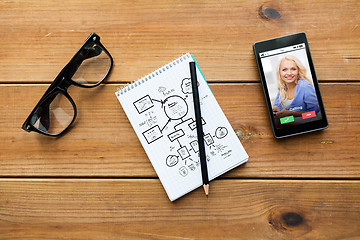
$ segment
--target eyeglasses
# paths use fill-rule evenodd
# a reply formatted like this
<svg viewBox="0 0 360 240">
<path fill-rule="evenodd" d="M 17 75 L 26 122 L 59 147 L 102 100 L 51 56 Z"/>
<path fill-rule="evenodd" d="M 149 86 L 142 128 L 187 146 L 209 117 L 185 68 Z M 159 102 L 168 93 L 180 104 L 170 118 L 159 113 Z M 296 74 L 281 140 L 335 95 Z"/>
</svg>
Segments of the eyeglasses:
<svg viewBox="0 0 360 240">
<path fill-rule="evenodd" d="M 58 136 L 65 132 L 73 123 L 77 115 L 77 111 L 75 103 L 67 92 L 67 89 L 72 85 L 84 88 L 92 88 L 101 84 L 108 76 L 113 65 L 113 60 L 110 54 L 100 42 L 100 38 L 97 34 L 92 33 L 78 51 L 69 62 L 61 71 L 49 87 L 26 120 L 21 128 L 28 132 L 34 131 L 49 136 Z"/>
</svg>

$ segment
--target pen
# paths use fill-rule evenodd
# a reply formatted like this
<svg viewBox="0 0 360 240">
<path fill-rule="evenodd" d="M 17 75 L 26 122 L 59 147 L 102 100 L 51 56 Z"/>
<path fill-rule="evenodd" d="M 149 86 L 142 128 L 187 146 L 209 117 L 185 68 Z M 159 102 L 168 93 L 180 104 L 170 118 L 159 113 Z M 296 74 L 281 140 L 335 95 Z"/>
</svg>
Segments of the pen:
<svg viewBox="0 0 360 240">
<path fill-rule="evenodd" d="M 209 183 L 207 167 L 205 151 L 205 148 L 203 135 L 202 120 L 201 116 L 200 105 L 199 95 L 197 83 L 196 68 L 195 62 L 191 62 L 189 63 L 190 67 L 190 71 L 192 86 L 193 97 L 195 113 L 196 126 L 197 130 L 197 134 L 200 156 L 201 169 L 202 175 L 203 185 L 206 196 L 207 197 L 208 197 L 209 191 Z"/>
</svg>

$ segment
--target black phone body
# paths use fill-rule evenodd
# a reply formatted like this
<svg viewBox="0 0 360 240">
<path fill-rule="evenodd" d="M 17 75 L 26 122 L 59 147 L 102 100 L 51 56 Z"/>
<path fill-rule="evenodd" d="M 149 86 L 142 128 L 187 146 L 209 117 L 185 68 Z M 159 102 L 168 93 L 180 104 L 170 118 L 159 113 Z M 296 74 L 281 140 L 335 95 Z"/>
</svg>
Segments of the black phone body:
<svg viewBox="0 0 360 240">
<path fill-rule="evenodd" d="M 280 138 L 328 128 L 328 124 L 322 99 L 307 39 L 304 32 L 295 34 L 258 42 L 253 45 L 253 48 L 268 111 L 271 125 L 273 133 L 276 138 Z"/>
</svg>

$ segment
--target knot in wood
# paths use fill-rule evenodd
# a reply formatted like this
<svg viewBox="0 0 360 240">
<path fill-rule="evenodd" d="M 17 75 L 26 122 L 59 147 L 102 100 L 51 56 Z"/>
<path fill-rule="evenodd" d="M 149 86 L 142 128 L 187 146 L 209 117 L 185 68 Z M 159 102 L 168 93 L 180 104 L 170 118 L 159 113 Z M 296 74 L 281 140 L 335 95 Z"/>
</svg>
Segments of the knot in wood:
<svg viewBox="0 0 360 240">
<path fill-rule="evenodd" d="M 275 208 L 270 211 L 268 221 L 269 219 L 269 224 L 276 230 L 285 234 L 289 234 L 293 236 L 300 236 L 305 234 L 311 231 L 312 229 L 307 223 L 304 218 L 302 214 L 297 211 L 292 210 L 287 208 Z"/>
<path fill-rule="evenodd" d="M 273 19 L 279 19 L 281 16 L 281 14 L 273 7 L 262 5 L 259 9 L 259 16 L 263 18 L 268 20 Z"/>
<path fill-rule="evenodd" d="M 249 139 L 253 136 L 255 135 L 255 131 L 254 133 L 251 129 L 244 127 L 242 127 L 238 129 L 235 129 L 235 132 L 240 141 L 243 142 L 245 140 Z"/>
<path fill-rule="evenodd" d="M 302 216 L 294 212 L 287 212 L 289 213 L 284 213 L 282 216 L 282 221 L 284 226 L 294 227 L 299 225 L 303 223 L 303 219 Z"/>
</svg>

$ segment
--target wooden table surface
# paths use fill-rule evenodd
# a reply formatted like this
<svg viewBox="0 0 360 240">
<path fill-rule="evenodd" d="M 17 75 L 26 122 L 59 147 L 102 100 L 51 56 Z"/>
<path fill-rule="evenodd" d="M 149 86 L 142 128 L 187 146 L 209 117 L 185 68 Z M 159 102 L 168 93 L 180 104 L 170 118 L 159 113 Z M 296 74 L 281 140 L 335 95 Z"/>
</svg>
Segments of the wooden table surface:
<svg viewBox="0 0 360 240">
<path fill-rule="evenodd" d="M 163 0 L 145 1 L 20 1 L 0 1 L 1 43 L 0 80 L 0 239 L 255 239 L 360 239 L 360 76 L 360 0 L 335 1 L 167 1 Z M 196 58 L 215 96 L 250 157 L 248 163 L 231 171 L 212 182 L 209 200 L 200 188 L 174 202 L 170 202 L 138 139 L 114 94 L 118 87 L 137 79 L 187 52 L 192 53 Z M 306 31 L 308 38 L 329 122 L 329 129 L 277 141 L 272 135 L 252 48 L 254 42 L 290 34 Z M 72 86 L 69 91 L 79 109 L 76 123 L 66 135 L 57 139 L 23 131 L 21 125 L 52 81 L 85 40 L 91 32 L 97 32 L 114 59 L 114 69 L 105 84 L 95 89 L 80 89 Z"/>
</svg>

